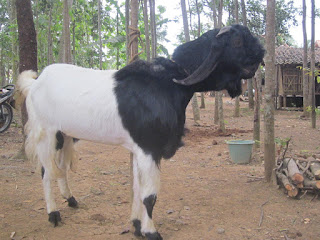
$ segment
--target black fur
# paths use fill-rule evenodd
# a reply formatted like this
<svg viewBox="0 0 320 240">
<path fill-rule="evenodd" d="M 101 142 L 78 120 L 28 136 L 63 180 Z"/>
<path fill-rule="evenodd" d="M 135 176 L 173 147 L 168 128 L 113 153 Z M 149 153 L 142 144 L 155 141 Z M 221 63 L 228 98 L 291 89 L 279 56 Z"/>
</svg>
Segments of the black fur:
<svg viewBox="0 0 320 240">
<path fill-rule="evenodd" d="M 228 32 L 225 33 L 218 37 L 215 37 L 221 29 L 216 29 L 209 31 L 194 41 L 179 46 L 175 51 L 172 58 L 182 67 L 193 72 L 203 63 L 208 56 L 211 49 L 213 54 L 223 48 L 223 51 L 218 61 L 218 67 L 208 75 L 208 77 L 201 82 L 193 86 L 196 91 L 217 91 L 226 89 L 232 98 L 241 94 L 241 79 L 247 79 L 253 77 L 257 69 L 258 65 L 262 62 L 265 51 L 257 38 L 252 35 L 248 29 L 249 28 L 239 25 L 233 25 Z"/>
<path fill-rule="evenodd" d="M 216 38 L 219 29 L 209 31 L 196 40 L 183 44 L 176 49 L 173 55 L 173 61 L 163 58 L 157 58 L 151 63 L 140 60 L 135 61 L 117 72 L 115 76 L 117 83 L 115 90 L 120 115 L 124 126 L 129 132 L 134 141 L 148 154 L 152 154 L 154 160 L 159 165 L 161 158 L 171 158 L 182 144 L 181 140 L 184 133 L 185 115 L 185 109 L 194 92 L 226 89 L 232 98 L 241 94 L 241 79 L 252 77 L 264 55 L 264 50 L 257 38 L 253 37 L 246 27 L 234 24 L 229 31 Z M 193 85 L 187 86 L 176 84 L 173 80 L 181 81 L 194 72 L 207 58 L 209 53 L 213 54 L 220 48 L 217 67 L 202 81 Z"/>
<path fill-rule="evenodd" d="M 68 206 L 73 208 L 77 208 L 78 207 L 78 203 L 74 197 L 73 196 L 67 199 L 68 203 Z"/>
<path fill-rule="evenodd" d="M 64 137 L 61 131 L 57 131 L 56 136 L 57 141 L 56 146 L 56 150 L 59 150 L 63 148 L 64 141 Z"/>
<path fill-rule="evenodd" d="M 59 211 L 56 211 L 52 212 L 48 214 L 49 216 L 49 217 L 48 221 L 54 224 L 54 227 L 58 226 L 58 223 L 61 222 L 61 218 L 60 213 Z"/>
<path fill-rule="evenodd" d="M 133 223 L 133 225 L 135 229 L 134 235 L 138 237 L 142 237 L 141 228 L 141 221 L 137 219 L 136 219 L 132 221 Z"/>
<path fill-rule="evenodd" d="M 185 113 L 185 109 L 193 93 L 188 87 L 177 85 L 171 80 L 174 78 L 181 79 L 187 76 L 187 73 L 175 63 L 170 60 L 163 58 L 158 58 L 152 63 L 139 60 L 118 71 L 115 75 L 117 82 L 115 89 L 119 110 L 123 125 L 129 132 L 134 141 L 147 153 L 151 154 L 158 165 L 162 157 L 167 159 L 172 157 L 181 144 L 181 139 L 184 133 Z"/>
<path fill-rule="evenodd" d="M 151 195 L 147 197 L 143 200 L 143 204 L 144 204 L 147 210 L 148 216 L 149 216 L 151 220 L 152 219 L 152 215 L 153 209 L 157 199 L 157 197 L 155 194 Z"/>
<path fill-rule="evenodd" d="M 145 235 L 148 240 L 163 240 L 162 236 L 157 232 L 153 233 L 146 233 Z"/>
<path fill-rule="evenodd" d="M 42 180 L 44 177 L 45 171 L 44 167 L 41 167 L 41 174 Z"/>
</svg>

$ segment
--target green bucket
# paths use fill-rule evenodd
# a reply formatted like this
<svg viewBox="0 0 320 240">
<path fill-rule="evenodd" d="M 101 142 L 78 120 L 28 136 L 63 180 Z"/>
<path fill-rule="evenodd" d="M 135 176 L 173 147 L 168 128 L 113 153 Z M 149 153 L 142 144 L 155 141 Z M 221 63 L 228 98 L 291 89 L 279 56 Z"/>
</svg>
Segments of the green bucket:
<svg viewBox="0 0 320 240">
<path fill-rule="evenodd" d="M 227 141 L 227 143 L 229 147 L 230 156 L 234 163 L 239 164 L 245 164 L 249 163 L 250 159 L 251 159 L 252 149 L 254 142 L 253 140 L 229 140 L 231 141 Z"/>
</svg>

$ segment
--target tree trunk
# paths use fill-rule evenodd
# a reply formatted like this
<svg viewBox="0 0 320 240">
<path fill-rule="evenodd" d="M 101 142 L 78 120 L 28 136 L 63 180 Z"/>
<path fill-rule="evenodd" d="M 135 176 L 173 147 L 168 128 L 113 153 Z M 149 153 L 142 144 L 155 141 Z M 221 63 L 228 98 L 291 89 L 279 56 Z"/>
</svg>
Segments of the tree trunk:
<svg viewBox="0 0 320 240">
<path fill-rule="evenodd" d="M 205 109 L 205 95 L 202 91 L 201 94 L 201 103 L 200 107 L 201 109 Z"/>
<path fill-rule="evenodd" d="M 50 3 L 49 8 L 49 15 L 48 30 L 47 45 L 48 43 L 47 52 L 47 65 L 49 65 L 53 63 L 54 62 L 53 59 L 53 51 L 52 47 L 53 47 L 51 31 L 52 21 L 52 6 Z"/>
<path fill-rule="evenodd" d="M 148 63 L 149 62 L 151 58 L 150 53 L 150 38 L 149 29 L 148 12 L 148 0 L 144 0 L 143 3 L 143 15 L 144 19 L 145 33 L 146 49 L 146 53 Z"/>
<path fill-rule="evenodd" d="M 212 3 L 213 18 L 214 24 L 214 28 L 217 28 L 218 27 L 217 14 L 216 2 L 217 1 L 213 0 Z"/>
<path fill-rule="evenodd" d="M 196 0 L 195 5 L 196 3 L 196 8 L 198 20 L 198 37 L 200 37 L 201 33 L 201 24 L 200 11 L 199 9 L 198 0 Z M 202 91 L 201 96 L 201 103 L 200 108 L 204 109 L 205 107 L 205 103 L 204 94 Z M 199 121 L 200 119 L 200 115 L 199 116 Z M 200 112 L 198 113 L 200 114 Z"/>
<path fill-rule="evenodd" d="M 71 8 L 73 0 L 64 0 L 63 3 L 63 29 L 60 44 L 60 54 L 59 61 L 63 63 L 72 63 L 71 53 L 70 34 L 70 18 L 69 11 Z"/>
<path fill-rule="evenodd" d="M 254 147 L 255 153 L 260 147 L 260 103 L 260 98 L 261 80 L 261 71 L 260 67 L 259 67 L 255 75 L 254 81 L 255 89 L 255 103 L 256 103 L 254 107 L 254 119 L 253 136 L 255 143 Z"/>
<path fill-rule="evenodd" d="M 215 102 L 214 117 L 214 124 L 218 124 L 219 122 L 219 92 L 216 91 L 215 94 Z"/>
<path fill-rule="evenodd" d="M 139 3 L 139 0 L 131 0 L 131 10 L 128 19 L 130 19 L 131 24 L 130 25 L 130 34 L 129 45 L 130 61 L 128 62 L 132 62 L 138 59 L 138 36 L 137 38 L 138 31 L 137 33 L 138 25 Z M 130 170 L 131 176 L 130 180 L 131 184 L 131 203 L 133 200 L 133 154 L 131 151 L 130 156 Z"/>
<path fill-rule="evenodd" d="M 38 71 L 37 64 L 37 46 L 35 26 L 34 26 L 32 10 L 31 5 L 31 0 L 16 0 L 17 18 L 18 29 L 19 39 L 19 71 L 20 73 L 25 70 L 30 70 Z"/>
<path fill-rule="evenodd" d="M 11 36 L 12 50 L 12 73 L 12 80 L 15 82 L 17 80 L 18 72 L 18 64 L 17 60 L 18 52 L 18 48 L 16 38 L 16 27 L 15 27 L 17 19 L 16 7 L 15 0 L 10 0 L 10 9 L 8 9 L 10 14 L 9 14 L 11 26 L 12 38 Z"/>
<path fill-rule="evenodd" d="M 246 26 L 247 26 L 247 19 L 246 14 L 245 1 L 243 0 L 241 0 L 241 7 L 242 13 L 243 25 Z"/>
<path fill-rule="evenodd" d="M 119 70 L 120 66 L 120 48 L 117 44 L 116 49 L 116 69 Z M 118 37 L 119 35 L 119 31 L 120 19 L 119 21 L 120 10 L 118 6 L 117 7 L 117 11 L 116 22 L 117 20 L 116 31 Z"/>
<path fill-rule="evenodd" d="M 99 44 L 99 69 L 102 70 L 102 45 L 101 28 L 101 0 L 98 0 L 98 28 Z"/>
<path fill-rule="evenodd" d="M 186 42 L 190 41 L 190 36 L 188 22 L 186 7 L 185 0 L 181 0 L 181 5 L 183 21 L 184 30 L 185 36 L 185 40 Z M 195 123 L 197 124 L 197 121 L 200 120 L 200 112 L 197 100 L 196 93 L 195 93 L 192 98 L 192 103 L 193 115 Z"/>
<path fill-rule="evenodd" d="M 31 0 L 16 0 L 17 20 L 18 29 L 19 47 L 19 71 L 20 73 L 26 70 L 31 70 L 38 71 L 37 60 L 37 40 L 35 28 L 33 20 L 33 15 L 31 5 Z M 24 127 L 28 119 L 25 102 L 21 105 L 21 118 L 23 127 Z M 24 148 L 24 141 L 23 145 L 20 151 L 14 158 L 19 158 L 26 159 Z M 25 139 L 25 135 L 23 133 L 24 137 Z"/>
<path fill-rule="evenodd" d="M 156 28 L 155 11 L 155 0 L 149 0 L 150 6 L 150 15 L 151 33 L 151 49 L 152 57 L 153 59 L 157 57 L 157 45 L 156 32 Z"/>
<path fill-rule="evenodd" d="M 310 90 L 311 97 L 311 126 L 312 128 L 316 128 L 316 121 L 315 102 L 315 56 L 315 4 L 314 0 L 311 0 L 311 67 L 310 65 L 311 73 L 311 85 L 310 83 L 311 91 Z"/>
<path fill-rule="evenodd" d="M 130 28 L 130 47 L 129 45 L 130 50 L 130 54 L 131 58 L 130 57 L 130 62 L 132 62 L 138 59 L 138 39 L 137 35 L 138 33 L 137 28 L 138 30 L 138 17 L 139 1 L 137 0 L 131 0 L 131 12 L 130 17 L 131 21 Z"/>
<path fill-rule="evenodd" d="M 239 13 L 238 4 L 238 0 L 234 0 L 234 13 L 235 23 L 238 24 L 239 24 L 239 16 L 238 11 Z M 239 97 L 236 97 L 235 100 L 235 106 L 234 117 L 240 117 L 240 101 Z"/>
<path fill-rule="evenodd" d="M 309 105 L 310 106 L 311 105 L 309 99 L 309 93 L 308 95 L 309 89 L 309 78 L 307 74 L 308 62 L 307 57 L 308 51 L 307 40 L 306 21 L 306 4 L 305 0 L 303 0 L 303 18 L 302 22 L 303 32 L 303 43 L 304 47 L 303 48 L 303 67 L 302 71 L 303 77 L 303 115 L 305 116 L 309 116 L 309 112 L 307 110 Z"/>
<path fill-rule="evenodd" d="M 126 19 L 125 23 L 126 39 L 126 63 L 128 64 L 130 60 L 130 51 L 129 42 L 130 40 L 129 35 L 130 35 L 129 31 L 130 19 L 130 0 L 126 0 L 125 3 L 125 19 Z"/>
<path fill-rule="evenodd" d="M 219 119 L 218 104 L 218 92 L 215 92 L 215 100 L 214 117 L 214 124 L 218 124 Z M 214 22 L 214 28 L 218 28 L 219 24 L 218 26 L 217 11 L 216 2 L 217 1 L 213 0 L 212 3 L 213 18 Z"/>
<path fill-rule="evenodd" d="M 253 81 L 252 79 L 248 79 L 247 82 L 248 97 L 249 103 L 249 108 L 252 109 L 254 108 L 253 90 Z M 243 25 L 246 26 L 247 26 L 247 21 L 246 12 L 245 1 L 243 0 L 241 0 L 242 17 L 243 21 Z"/>
<path fill-rule="evenodd" d="M 222 95 L 223 95 L 221 91 L 219 93 L 218 91 L 219 103 L 218 101 L 219 111 L 219 129 L 224 133 L 226 132 L 224 119 L 223 108 L 223 100 Z"/>
<path fill-rule="evenodd" d="M 7 85 L 6 84 L 6 79 L 5 68 L 3 58 L 3 53 L 1 48 L 0 57 L 0 75 L 1 83 L 0 87 L 3 86 Z"/>
<path fill-rule="evenodd" d="M 266 54 L 264 62 L 265 62 L 265 96 L 264 119 L 265 124 L 264 145 L 265 174 L 266 181 L 271 182 L 272 178 L 272 175 L 275 164 L 275 154 L 274 131 L 274 87 L 275 67 L 274 63 L 275 55 L 275 0 L 267 0 L 267 10 L 266 33 Z"/>
<path fill-rule="evenodd" d="M 219 129 L 223 132 L 225 132 L 225 127 L 223 111 L 223 107 L 222 92 L 218 92 L 217 102 L 218 108 L 218 115 Z M 218 27 L 220 28 L 222 27 L 222 23 L 223 5 L 223 0 L 219 0 L 218 14 Z"/>
</svg>

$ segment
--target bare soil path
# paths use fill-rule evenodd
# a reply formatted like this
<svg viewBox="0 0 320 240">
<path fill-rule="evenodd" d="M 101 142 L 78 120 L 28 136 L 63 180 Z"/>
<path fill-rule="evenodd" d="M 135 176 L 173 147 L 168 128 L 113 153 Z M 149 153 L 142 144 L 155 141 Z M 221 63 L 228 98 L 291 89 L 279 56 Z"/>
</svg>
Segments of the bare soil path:
<svg viewBox="0 0 320 240">
<path fill-rule="evenodd" d="M 263 163 L 256 160 L 247 165 L 237 165 L 231 162 L 225 140 L 236 139 L 252 139 L 253 113 L 247 107 L 247 103 L 241 102 L 241 118 L 232 118 L 234 106 L 231 98 L 225 98 L 225 118 L 229 136 L 221 136 L 213 122 L 213 98 L 206 97 L 207 108 L 201 110 L 200 126 L 194 126 L 190 107 L 188 107 L 186 127 L 190 130 L 184 139 L 185 144 L 171 160 L 163 160 L 161 164 L 161 180 L 162 186 L 154 212 L 154 221 L 163 238 L 169 240 L 198 240 L 202 239 L 233 240 L 251 239 L 258 240 L 298 239 L 309 240 L 320 239 L 320 203 L 318 199 L 312 200 L 314 195 L 306 195 L 300 200 L 289 199 L 282 191 L 264 182 Z M 130 228 L 130 168 L 129 153 L 126 149 L 116 146 L 109 146 L 83 141 L 76 144 L 80 158 L 77 173 L 70 172 L 70 184 L 74 195 L 80 204 L 79 209 L 70 209 L 60 196 L 56 187 L 56 200 L 61 213 L 63 224 L 55 228 L 49 224 L 44 201 L 40 173 L 34 172 L 28 161 L 10 160 L 19 150 L 22 144 L 22 130 L 19 126 L 18 116 L 14 116 L 18 126 L 13 125 L 8 131 L 0 135 L 0 239 L 10 239 L 10 235 L 15 232 L 13 239 L 107 239 L 116 240 L 135 239 Z M 319 143 L 319 129 L 311 130 L 309 121 L 300 119 L 301 112 L 276 111 L 276 136 L 281 138 L 292 137 L 289 154 L 302 154 L 306 155 L 320 154 Z M 120 234 L 129 229 L 129 233 Z"/>
</svg>

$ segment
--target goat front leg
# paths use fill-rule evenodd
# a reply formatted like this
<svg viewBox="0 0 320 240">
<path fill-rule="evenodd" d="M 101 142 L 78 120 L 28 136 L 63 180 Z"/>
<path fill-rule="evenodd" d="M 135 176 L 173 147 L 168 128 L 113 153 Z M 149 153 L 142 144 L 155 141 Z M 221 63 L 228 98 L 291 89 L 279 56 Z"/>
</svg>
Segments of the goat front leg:
<svg viewBox="0 0 320 240">
<path fill-rule="evenodd" d="M 137 156 L 136 163 L 137 161 L 137 167 L 139 178 L 139 192 L 141 204 L 141 231 L 142 235 L 146 236 L 148 240 L 162 240 L 161 235 L 157 232 L 152 219 L 152 214 L 160 187 L 160 172 L 159 168 L 156 163 L 151 156 L 141 152 Z"/>
<path fill-rule="evenodd" d="M 141 229 L 141 215 L 143 210 L 142 207 L 142 202 L 140 199 L 140 176 L 138 168 L 138 165 L 136 157 L 134 157 L 133 162 L 133 198 L 131 216 L 131 220 L 133 224 L 134 230 L 135 228 L 134 234 L 135 236 L 140 237 L 142 236 Z"/>
</svg>

